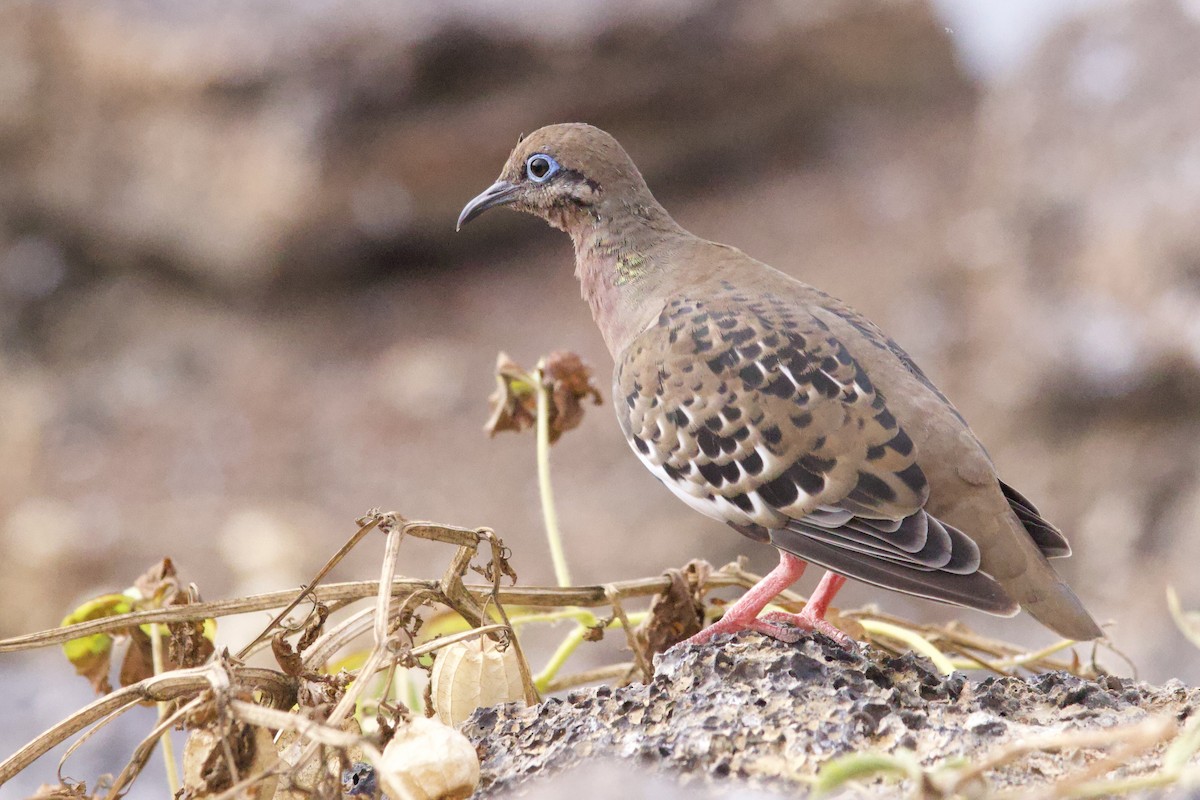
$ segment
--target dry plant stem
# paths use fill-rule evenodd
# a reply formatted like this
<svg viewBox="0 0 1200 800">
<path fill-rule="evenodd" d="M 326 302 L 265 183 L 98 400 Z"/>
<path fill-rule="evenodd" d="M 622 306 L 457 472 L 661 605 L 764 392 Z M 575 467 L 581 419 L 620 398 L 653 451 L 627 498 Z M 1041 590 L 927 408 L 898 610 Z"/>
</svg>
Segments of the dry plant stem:
<svg viewBox="0 0 1200 800">
<path fill-rule="evenodd" d="M 364 678 L 376 674 L 388 654 L 389 633 L 388 626 L 392 595 L 388 590 L 395 576 L 400 546 L 408 525 L 392 526 L 388 530 L 375 611 L 373 630 L 374 645 L 359 673 L 359 679 L 350 685 L 325 720 L 327 725 L 338 726 L 357 706 L 358 699 L 365 690 L 367 682 Z M 320 747 L 319 743 L 312 742 L 302 752 L 294 768 L 299 770 L 315 755 Z M 377 516 L 372 527 L 380 522 L 381 518 Z"/>
<path fill-rule="evenodd" d="M 498 614 L 508 631 L 509 640 L 517 658 L 518 668 L 522 679 L 523 689 L 527 706 L 533 705 L 540 701 L 540 696 L 534 683 L 533 676 L 521 644 L 507 612 L 500 600 L 501 562 L 504 557 L 503 548 L 498 538 L 491 529 L 483 528 L 478 533 L 488 541 L 492 556 L 492 592 L 489 600 L 494 603 Z"/>
<path fill-rule="evenodd" d="M 244 658 L 251 649 L 259 642 L 269 637 L 281 621 L 297 606 L 307 597 L 311 595 L 320 582 L 344 557 L 351 550 L 372 530 L 381 523 L 381 518 L 377 516 L 362 525 L 338 551 L 330 558 L 313 579 L 292 601 L 271 620 L 262 633 L 239 651 L 238 658 Z"/>
<path fill-rule="evenodd" d="M 1081 769 L 1066 776 L 1051 787 L 1028 796 L 1035 798 L 1053 798 L 1082 796 L 1076 790 L 1094 779 L 1099 778 L 1118 768 L 1137 755 L 1175 737 L 1180 728 L 1172 718 L 1160 718 L 1145 721 L 1122 735 L 1115 736 L 1109 744 L 1119 744 L 1106 756 Z M 1098 794 L 1111 795 L 1110 789 L 1102 792 L 1088 792 L 1085 796 L 1094 796 Z"/>
<path fill-rule="evenodd" d="M 294 589 L 238 598 L 128 613 L 0 640 L 0 653 L 27 650 L 59 644 L 78 638 L 156 622 L 173 623 L 208 619 L 272 609 L 293 601 L 297 597 Z M 590 585 L 565 588 L 545 587 L 524 587 L 502 588 L 496 592 L 496 599 L 504 604 L 554 608 L 565 606 L 591 608 L 609 605 L 604 585 Z M 376 596 L 379 590 L 378 581 L 357 581 L 322 585 L 309 590 L 309 596 L 321 602 L 350 602 Z M 650 596 L 670 588 L 670 580 L 662 576 L 612 583 L 622 599 Z M 753 585 L 752 575 L 741 571 L 728 573 L 717 571 L 711 576 L 705 587 L 710 590 L 733 586 L 748 588 Z M 392 595 L 401 595 L 422 590 L 439 591 L 439 581 L 429 580 L 401 579 L 393 582 Z M 466 584 L 465 589 L 479 601 L 485 600 L 495 591 L 493 586 Z"/>
<path fill-rule="evenodd" d="M 148 735 L 139 743 L 130 759 L 109 788 L 107 800 L 114 800 L 122 795 L 125 788 L 136 779 L 151 756 L 156 745 L 160 739 L 169 738 L 169 731 L 179 719 L 199 706 L 208 695 L 202 694 L 181 707 L 173 713 L 161 718 Z"/>
<path fill-rule="evenodd" d="M 540 361 L 533 374 L 536 391 L 536 437 L 537 469 L 540 499 L 549 546 L 557 583 L 561 587 L 570 586 L 572 582 L 564 553 L 550 478 L 549 388 L 546 384 L 542 363 Z"/>
<path fill-rule="evenodd" d="M 1176 722 L 1168 717 L 1158 717 L 1127 726 L 1097 730 L 1068 731 L 1033 737 L 1001 747 L 996 753 L 958 774 L 949 789 L 949 794 L 983 777 L 987 772 L 996 769 L 1030 753 L 1049 750 L 1106 748 L 1118 743 L 1127 743 L 1121 750 L 1132 747 L 1134 754 L 1176 736 L 1179 728 Z M 1089 768 L 1085 768 L 1084 780 L 1093 777 Z M 1020 797 L 1028 797 L 1028 790 L 1022 790 Z M 1107 767 L 1104 771 L 1112 769 L 1114 765 Z"/>
<path fill-rule="evenodd" d="M 217 668 L 224 672 L 225 666 L 215 663 L 201 667 L 171 671 L 110 692 L 45 731 L 0 764 L 0 784 L 4 783 L 46 752 L 89 725 L 115 713 L 121 713 L 143 701 L 165 701 L 192 696 L 210 687 L 209 672 Z M 292 689 L 289 680 L 275 671 L 255 668 L 239 668 L 237 674 L 238 684 L 264 690 L 270 698 L 280 699 L 291 695 Z"/>
<path fill-rule="evenodd" d="M 241 700 L 229 699 L 229 710 L 235 718 L 250 725 L 277 730 L 292 730 L 316 744 L 347 749 L 359 747 L 369 762 L 378 769 L 381 753 L 367 738 L 319 723 L 302 715 L 268 708 Z M 242 791 L 252 785 L 261 781 L 271 774 L 283 771 L 281 760 L 277 756 L 260 772 L 247 776 L 212 800 L 231 800 L 242 796 Z"/>
<path fill-rule="evenodd" d="M 619 599 L 616 588 L 610 584 L 606 587 L 606 593 L 611 598 L 613 610 L 623 629 L 630 649 L 633 653 L 635 662 L 642 676 L 643 682 L 649 682 L 653 676 L 653 671 L 638 640 Z"/>
</svg>

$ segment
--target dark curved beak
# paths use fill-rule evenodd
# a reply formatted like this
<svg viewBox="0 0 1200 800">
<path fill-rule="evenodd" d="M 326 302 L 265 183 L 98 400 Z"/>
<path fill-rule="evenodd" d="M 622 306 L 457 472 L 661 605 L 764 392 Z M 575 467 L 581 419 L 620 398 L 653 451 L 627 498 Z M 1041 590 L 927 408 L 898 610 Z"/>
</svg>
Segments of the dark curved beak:
<svg viewBox="0 0 1200 800">
<path fill-rule="evenodd" d="M 458 218 L 456 226 L 456 231 L 460 230 L 463 225 L 475 218 L 490 208 L 510 203 L 514 200 L 518 187 L 510 182 L 503 180 L 498 180 L 466 204 Z"/>
</svg>

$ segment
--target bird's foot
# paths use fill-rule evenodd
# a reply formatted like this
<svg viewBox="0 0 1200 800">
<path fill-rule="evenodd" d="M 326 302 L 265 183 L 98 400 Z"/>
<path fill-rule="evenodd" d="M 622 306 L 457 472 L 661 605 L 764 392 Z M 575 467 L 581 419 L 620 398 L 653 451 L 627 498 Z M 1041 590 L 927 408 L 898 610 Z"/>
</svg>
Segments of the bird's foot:
<svg viewBox="0 0 1200 800">
<path fill-rule="evenodd" d="M 820 632 L 832 639 L 844 648 L 854 649 L 855 641 L 824 619 L 802 613 L 771 612 L 760 617 L 745 618 L 726 616 L 686 640 L 688 644 L 707 644 L 715 635 L 751 630 L 785 643 L 794 643 L 800 639 L 802 631 Z"/>
<path fill-rule="evenodd" d="M 779 628 L 781 623 L 804 630 L 822 633 L 832 639 L 843 647 L 849 649 L 854 649 L 855 643 L 853 639 L 822 617 L 807 613 L 803 611 L 797 614 L 778 611 L 765 614 L 758 621 Z"/>
</svg>

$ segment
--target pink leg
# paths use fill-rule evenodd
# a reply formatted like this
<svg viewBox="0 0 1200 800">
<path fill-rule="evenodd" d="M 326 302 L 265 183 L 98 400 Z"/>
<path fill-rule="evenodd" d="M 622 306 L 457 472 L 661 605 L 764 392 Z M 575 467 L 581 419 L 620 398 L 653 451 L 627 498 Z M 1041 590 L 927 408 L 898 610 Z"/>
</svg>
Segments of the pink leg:
<svg viewBox="0 0 1200 800">
<path fill-rule="evenodd" d="M 805 630 L 818 630 L 846 646 L 851 646 L 852 640 L 822 618 L 829 604 L 846 579 L 831 572 L 826 574 L 812 597 L 801 614 L 772 613 L 760 619 L 758 615 L 767 604 L 801 577 L 807 564 L 793 555 L 780 551 L 780 563 L 727 610 L 722 619 L 690 638 L 688 642 L 694 644 L 706 643 L 717 634 L 753 630 L 783 641 L 797 641 L 798 635 L 776 623 L 785 622 Z"/>
</svg>

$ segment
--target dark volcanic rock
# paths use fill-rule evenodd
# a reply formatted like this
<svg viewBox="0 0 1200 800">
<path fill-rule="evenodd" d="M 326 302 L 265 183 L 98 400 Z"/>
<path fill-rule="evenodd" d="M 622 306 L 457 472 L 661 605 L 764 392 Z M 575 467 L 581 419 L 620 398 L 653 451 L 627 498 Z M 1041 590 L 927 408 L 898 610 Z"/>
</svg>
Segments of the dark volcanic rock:
<svg viewBox="0 0 1200 800">
<path fill-rule="evenodd" d="M 464 725 L 464 732 L 477 744 L 484 767 L 480 797 L 500 796 L 534 778 L 596 760 L 633 761 L 654 772 L 792 793 L 803 790 L 822 764 L 834 757 L 859 751 L 912 751 L 926 767 L 955 757 L 974 758 L 996 747 L 1037 733 L 1132 723 L 1155 713 L 1186 714 L 1200 702 L 1200 690 L 1159 689 L 1111 678 L 1090 682 L 1066 673 L 1047 673 L 1030 679 L 992 678 L 971 683 L 961 673 L 941 677 L 926 660 L 910 655 L 894 659 L 877 651 L 847 652 L 820 635 L 790 645 L 743 633 L 712 646 L 678 646 L 656 659 L 656 673 L 650 684 L 578 691 L 527 709 L 514 705 L 480 710 Z M 1073 761 L 1064 758 L 1039 762 L 1036 770 L 1007 769 L 999 779 L 1007 785 L 1046 783 L 1073 769 Z"/>
</svg>

